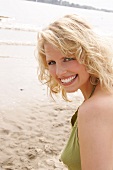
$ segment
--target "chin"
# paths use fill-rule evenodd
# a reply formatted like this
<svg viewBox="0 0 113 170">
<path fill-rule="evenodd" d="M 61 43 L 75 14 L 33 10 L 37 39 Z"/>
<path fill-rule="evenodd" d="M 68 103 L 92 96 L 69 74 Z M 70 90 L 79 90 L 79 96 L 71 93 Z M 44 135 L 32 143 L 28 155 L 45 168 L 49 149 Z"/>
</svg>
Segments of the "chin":
<svg viewBox="0 0 113 170">
<path fill-rule="evenodd" d="M 73 93 L 77 91 L 79 89 L 72 90 L 71 88 L 70 90 L 66 89 L 64 90 L 68 93 Z"/>
</svg>

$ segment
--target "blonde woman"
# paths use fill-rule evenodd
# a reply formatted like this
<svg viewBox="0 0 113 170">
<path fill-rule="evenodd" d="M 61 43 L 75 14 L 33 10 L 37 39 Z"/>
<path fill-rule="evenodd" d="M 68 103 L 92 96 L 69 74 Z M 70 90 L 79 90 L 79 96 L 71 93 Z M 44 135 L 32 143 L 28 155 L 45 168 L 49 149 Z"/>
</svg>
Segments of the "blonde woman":
<svg viewBox="0 0 113 170">
<path fill-rule="evenodd" d="M 109 56 L 112 54 L 107 46 L 104 41 L 95 34 L 92 29 L 86 21 L 77 15 L 71 14 L 63 17 L 51 24 L 46 28 L 39 32 L 38 39 L 38 59 L 40 68 L 39 77 L 41 82 L 45 81 L 50 89 L 50 94 L 62 92 L 62 96 L 66 101 L 67 99 L 66 93 L 72 93 L 80 89 L 84 97 L 84 101 L 74 114 L 71 119 L 72 129 L 69 139 L 66 146 L 65 146 L 60 158 L 63 163 L 66 164 L 69 170 L 113 170 L 113 71 L 112 56 Z"/>
</svg>

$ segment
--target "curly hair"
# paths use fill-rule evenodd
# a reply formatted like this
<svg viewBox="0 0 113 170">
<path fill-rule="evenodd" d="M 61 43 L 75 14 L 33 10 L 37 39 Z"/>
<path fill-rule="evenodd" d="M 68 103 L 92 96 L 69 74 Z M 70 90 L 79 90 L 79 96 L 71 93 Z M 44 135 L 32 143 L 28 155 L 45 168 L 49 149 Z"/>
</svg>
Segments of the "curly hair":
<svg viewBox="0 0 113 170">
<path fill-rule="evenodd" d="M 93 76 L 99 79 L 101 87 L 109 91 L 113 91 L 113 68 L 112 57 L 112 53 L 109 47 L 105 41 L 101 37 L 96 34 L 88 23 L 83 19 L 77 15 L 73 14 L 70 15 L 67 15 L 52 23 L 49 26 L 38 33 L 38 45 L 37 43 L 38 56 L 37 56 L 39 64 L 39 80 L 42 82 L 46 81 L 45 82 L 50 89 L 50 94 L 57 93 L 62 93 L 62 97 L 66 100 L 67 100 L 67 95 L 65 91 L 53 78 L 49 73 L 48 68 L 46 61 L 46 56 L 44 48 L 44 44 L 47 43 L 51 44 L 61 51 L 61 52 L 67 56 L 75 56 L 78 62 L 82 64 L 86 67 L 88 73 Z"/>
</svg>

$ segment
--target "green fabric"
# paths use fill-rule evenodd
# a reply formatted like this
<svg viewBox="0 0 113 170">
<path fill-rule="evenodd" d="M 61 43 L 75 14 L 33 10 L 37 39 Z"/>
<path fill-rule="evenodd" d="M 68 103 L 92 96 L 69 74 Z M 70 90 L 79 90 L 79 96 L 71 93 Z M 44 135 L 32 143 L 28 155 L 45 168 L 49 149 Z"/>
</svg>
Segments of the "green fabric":
<svg viewBox="0 0 113 170">
<path fill-rule="evenodd" d="M 81 170 L 81 164 L 80 155 L 80 151 L 78 137 L 77 119 L 77 117 L 78 109 L 73 116 L 71 120 L 72 126 L 72 130 L 68 141 L 66 146 L 63 151 L 61 155 L 61 162 L 62 160 L 64 164 L 67 165 L 68 169 L 69 170 Z"/>
<path fill-rule="evenodd" d="M 72 117 L 71 122 L 72 126 L 72 130 L 68 141 L 67 144 L 62 153 L 61 156 L 60 160 L 66 165 L 67 165 L 68 169 L 69 170 L 81 170 L 81 166 L 80 151 L 78 136 L 77 118 L 78 111 L 78 109 Z M 94 85 L 90 95 L 89 98 L 93 95 L 94 91 L 95 91 L 96 85 Z"/>
</svg>

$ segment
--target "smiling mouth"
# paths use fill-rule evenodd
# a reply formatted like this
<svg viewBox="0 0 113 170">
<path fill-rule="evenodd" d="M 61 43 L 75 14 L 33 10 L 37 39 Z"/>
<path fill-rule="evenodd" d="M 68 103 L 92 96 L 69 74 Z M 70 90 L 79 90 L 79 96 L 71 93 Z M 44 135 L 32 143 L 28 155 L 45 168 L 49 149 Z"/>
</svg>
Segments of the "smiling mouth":
<svg viewBox="0 0 113 170">
<path fill-rule="evenodd" d="M 70 83 L 75 80 L 78 75 L 77 73 L 76 75 L 65 79 L 61 79 L 61 82 L 64 84 Z"/>
</svg>

